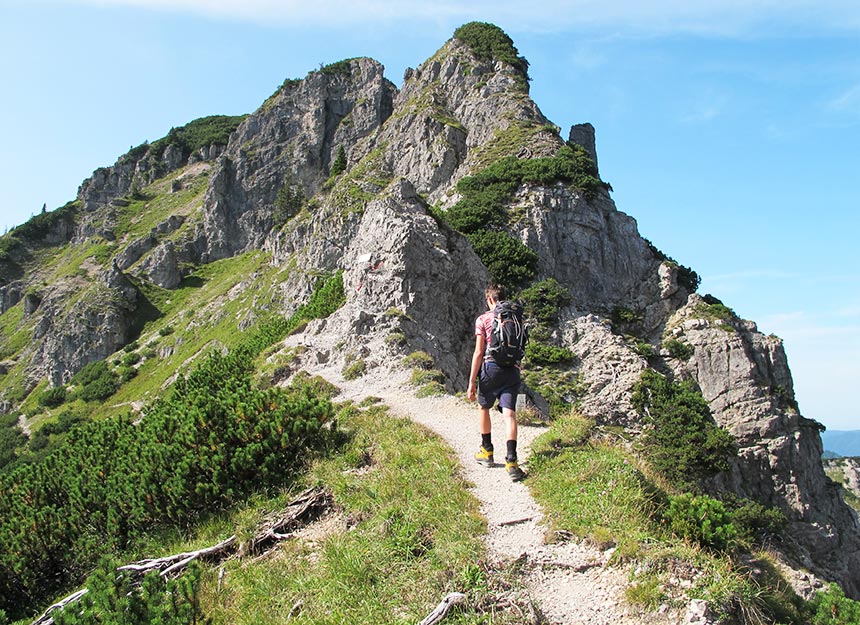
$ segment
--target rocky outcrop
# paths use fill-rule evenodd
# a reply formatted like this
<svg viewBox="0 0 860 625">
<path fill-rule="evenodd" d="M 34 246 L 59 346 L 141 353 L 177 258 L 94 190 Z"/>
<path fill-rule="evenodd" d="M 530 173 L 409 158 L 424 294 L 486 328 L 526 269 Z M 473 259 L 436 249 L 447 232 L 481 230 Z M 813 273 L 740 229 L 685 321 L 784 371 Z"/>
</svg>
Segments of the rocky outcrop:
<svg viewBox="0 0 860 625">
<path fill-rule="evenodd" d="M 694 351 L 689 360 L 668 357 L 676 377 L 694 379 L 708 402 L 716 423 L 731 433 L 739 448 L 731 470 L 714 480 L 713 487 L 732 492 L 781 509 L 789 519 L 792 537 L 800 547 L 798 555 L 803 564 L 831 579 L 838 579 L 849 593 L 860 595 L 860 582 L 852 572 L 860 568 L 860 528 L 855 517 L 838 494 L 838 488 L 825 474 L 821 462 L 820 424 L 801 415 L 794 400 L 793 383 L 781 339 L 758 333 L 755 324 L 726 314 L 726 309 L 716 308 L 697 295 L 692 295 L 686 305 L 677 312 L 669 322 L 666 337 L 688 344 Z"/>
<path fill-rule="evenodd" d="M 224 151 L 225 146 L 214 145 L 201 148 L 185 159 L 180 149 L 174 144 L 169 144 L 160 151 L 155 147 L 142 146 L 127 153 L 119 158 L 113 166 L 97 168 L 91 177 L 83 181 L 78 190 L 77 198 L 81 203 L 84 213 L 90 213 L 118 201 L 136 188 L 142 188 L 185 165 L 201 161 L 213 161 Z"/>
<path fill-rule="evenodd" d="M 849 503 L 858 512 L 860 512 L 860 458 L 854 457 L 842 457 L 838 458 L 823 459 L 823 464 L 826 474 L 833 480 L 842 487 L 845 492 L 845 496 Z"/>
<path fill-rule="evenodd" d="M 611 325 L 605 318 L 591 314 L 579 315 L 569 312 L 561 324 L 563 343 L 570 348 L 576 358 L 575 372 L 579 375 L 582 394 L 575 398 L 581 412 L 599 423 L 607 423 L 616 425 L 635 426 L 637 417 L 631 403 L 630 390 L 647 366 L 647 362 L 627 345 L 623 338 L 612 331 Z"/>
<path fill-rule="evenodd" d="M 396 88 L 383 75 L 383 66 L 370 59 L 354 59 L 337 64 L 335 68 L 311 73 L 304 80 L 287 83 L 257 111 L 246 119 L 231 138 L 227 151 L 220 159 L 205 199 L 203 228 L 207 245 L 206 257 L 211 260 L 223 258 L 244 250 L 262 245 L 273 226 L 280 225 L 275 211 L 278 194 L 284 187 L 308 199 L 320 189 L 340 148 L 344 149 L 347 162 L 353 162 L 353 148 L 358 141 L 376 131 L 392 112 L 392 101 Z"/>
<path fill-rule="evenodd" d="M 172 241 L 165 241 L 152 252 L 141 266 L 141 270 L 151 282 L 164 289 L 174 289 L 178 287 L 182 278 L 179 266 L 178 258 Z"/>
<path fill-rule="evenodd" d="M 636 311 L 642 315 L 644 334 L 652 334 L 663 326 L 669 314 L 682 304 L 688 293 L 677 286 L 677 278 L 661 271 L 661 263 L 638 232 L 635 220 L 616 209 L 613 201 L 606 194 L 589 201 L 580 193 L 559 182 L 553 187 L 524 188 L 514 199 L 515 210 L 525 216 L 516 225 L 517 234 L 539 256 L 538 277 L 554 277 L 571 292 L 576 307 L 582 311 L 600 312 L 606 316 L 617 306 Z"/>
<path fill-rule="evenodd" d="M 598 162 L 595 135 L 595 130 L 592 124 L 588 123 L 574 124 L 570 129 L 568 141 L 584 148 L 589 156 L 597 168 Z"/>
<path fill-rule="evenodd" d="M 26 287 L 22 281 L 15 281 L 0 287 L 0 314 L 2 314 L 17 304 L 22 298 L 24 290 Z"/>
<path fill-rule="evenodd" d="M 27 375 L 29 379 L 48 378 L 53 385 L 67 383 L 72 375 L 90 362 L 107 358 L 129 341 L 132 316 L 137 300 L 137 291 L 115 267 L 101 273 L 96 283 L 89 285 L 74 283 L 59 285 L 47 292 L 40 308 L 41 317 L 34 331 L 34 353 L 29 365 Z"/>
<path fill-rule="evenodd" d="M 336 264 L 342 268 L 347 304 L 326 320 L 310 324 L 305 336 L 296 339 L 306 346 L 315 346 L 306 357 L 314 361 L 363 356 L 371 367 L 394 368 L 401 366 L 390 349 L 367 349 L 372 343 L 383 347 L 385 338 L 394 332 L 403 335 L 404 346 L 398 348 L 401 353 L 418 350 L 426 351 L 433 357 L 436 367 L 444 373 L 452 390 L 465 387 L 470 358 L 474 346 L 473 319 L 484 309 L 483 290 L 487 282 L 487 272 L 465 239 L 431 216 L 410 182 L 398 179 L 367 205 L 360 218 L 342 229 Z M 337 338 L 338 347 L 335 351 L 329 343 Z M 321 216 L 322 223 L 330 221 Z"/>
<path fill-rule="evenodd" d="M 418 192 L 432 202 L 445 207 L 456 201 L 456 194 L 450 194 L 459 179 L 496 158 L 521 153 L 537 156 L 552 154 L 563 144 L 554 127 L 528 96 L 528 83 L 522 69 L 498 61 L 478 59 L 466 43 L 453 38 L 417 69 L 407 69 L 403 86 L 394 103 L 394 114 L 373 144 L 386 146 L 386 158 L 392 174 L 409 178 Z"/>
</svg>

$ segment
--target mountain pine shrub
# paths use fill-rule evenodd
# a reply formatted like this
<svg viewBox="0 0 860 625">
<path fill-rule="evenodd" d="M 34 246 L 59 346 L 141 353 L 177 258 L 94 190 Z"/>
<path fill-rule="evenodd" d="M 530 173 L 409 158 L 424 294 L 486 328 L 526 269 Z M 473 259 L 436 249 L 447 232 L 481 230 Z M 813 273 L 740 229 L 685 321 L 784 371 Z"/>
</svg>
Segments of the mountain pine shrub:
<svg viewBox="0 0 860 625">
<path fill-rule="evenodd" d="M 474 21 L 463 25 L 455 30 L 454 37 L 467 44 L 478 59 L 485 61 L 503 61 L 523 73 L 524 78 L 527 78 L 528 64 L 527 60 L 520 56 L 510 37 L 500 28 L 492 24 Z"/>
<path fill-rule="evenodd" d="M 538 255 L 519 240 L 506 232 L 491 230 L 483 230 L 472 233 L 468 237 L 474 250 L 489 271 L 493 281 L 501 285 L 508 290 L 513 290 L 533 278 L 537 269 Z"/>
<path fill-rule="evenodd" d="M 544 324 L 558 323 L 559 310 L 572 303 L 572 297 L 569 291 L 554 278 L 550 278 L 534 284 L 520 292 L 518 298 L 524 305 L 525 314 L 531 319 Z"/>
<path fill-rule="evenodd" d="M 56 625 L 86 625 L 118 623 L 125 625 L 185 625 L 208 622 L 201 613 L 199 602 L 199 592 L 201 580 L 201 567 L 194 561 L 177 579 L 165 578 L 154 572 L 148 574 L 138 583 L 128 571 L 117 572 L 115 562 L 105 558 L 94 573 L 89 576 L 85 585 L 89 592 L 76 602 L 68 605 L 65 609 L 53 611 L 51 615 Z"/>
<path fill-rule="evenodd" d="M 663 513 L 663 517 L 672 532 L 681 537 L 709 548 L 724 550 L 730 545 L 737 535 L 737 531 L 732 521 L 732 517 L 722 502 L 706 495 L 694 495 L 690 493 L 683 493 L 677 496 L 671 497 L 668 509 Z"/>
<path fill-rule="evenodd" d="M 668 339 L 663 342 L 662 346 L 667 350 L 672 358 L 674 358 L 685 361 L 690 359 L 695 354 L 695 349 L 689 344 L 676 339 Z"/>
<path fill-rule="evenodd" d="M 0 607 L 17 618 L 40 604 L 51 592 L 81 582 L 101 553 L 122 550 L 153 528 L 187 527 L 203 515 L 236 502 L 253 490 L 290 483 L 310 453 L 328 447 L 337 435 L 330 426 L 335 411 L 330 401 L 304 385 L 258 389 L 252 385 L 253 360 L 267 346 L 285 336 L 286 322 L 281 319 L 262 326 L 226 355 L 215 352 L 174 383 L 170 390 L 148 408 L 141 420 L 129 415 L 89 423 L 70 430 L 63 445 L 38 462 L 21 466 L 0 476 Z"/>
<path fill-rule="evenodd" d="M 248 115 L 235 116 L 215 115 L 196 119 L 178 128 L 171 128 L 167 135 L 151 144 L 152 151 L 160 157 L 169 145 L 175 145 L 180 149 L 184 158 L 188 158 L 192 153 L 203 147 L 207 147 L 211 145 L 227 145 L 230 135 Z"/>
<path fill-rule="evenodd" d="M 649 369 L 644 371 L 635 385 L 632 400 L 634 406 L 643 417 L 646 425 L 640 443 L 650 465 L 681 491 L 695 489 L 700 480 L 729 468 L 729 460 L 736 452 L 734 440 L 728 432 L 718 427 L 714 422 L 707 403 L 692 381 L 674 382 L 653 370 Z"/>
</svg>

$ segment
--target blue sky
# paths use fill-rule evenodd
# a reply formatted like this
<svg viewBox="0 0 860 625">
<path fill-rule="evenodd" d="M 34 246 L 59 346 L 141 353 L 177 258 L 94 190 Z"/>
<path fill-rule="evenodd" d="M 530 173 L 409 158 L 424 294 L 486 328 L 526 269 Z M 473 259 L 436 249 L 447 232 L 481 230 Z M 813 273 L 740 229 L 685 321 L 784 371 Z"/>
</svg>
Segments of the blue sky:
<svg viewBox="0 0 860 625">
<path fill-rule="evenodd" d="M 370 56 L 385 64 L 387 77 L 400 87 L 404 69 L 417 66 L 450 38 L 457 26 L 472 20 L 493 22 L 506 31 L 530 63 L 531 94 L 544 113 L 566 133 L 571 124 L 587 121 L 595 125 L 601 176 L 613 185 L 617 207 L 638 220 L 640 232 L 664 252 L 702 275 L 701 292 L 715 295 L 761 330 L 784 338 L 801 412 L 833 429 L 860 429 L 860 402 L 854 392 L 860 381 L 860 254 L 857 247 L 860 153 L 860 4 L 853 0 L 679 0 L 523 1 L 492 0 L 407 2 L 380 0 L 298 2 L 294 0 L 0 0 L 0 119 L 5 120 L 0 150 L 0 212 L 3 230 L 23 222 L 47 203 L 49 211 L 74 198 L 81 181 L 132 147 L 204 115 L 251 113 L 287 78 L 300 78 L 321 65 L 354 56 Z"/>
</svg>

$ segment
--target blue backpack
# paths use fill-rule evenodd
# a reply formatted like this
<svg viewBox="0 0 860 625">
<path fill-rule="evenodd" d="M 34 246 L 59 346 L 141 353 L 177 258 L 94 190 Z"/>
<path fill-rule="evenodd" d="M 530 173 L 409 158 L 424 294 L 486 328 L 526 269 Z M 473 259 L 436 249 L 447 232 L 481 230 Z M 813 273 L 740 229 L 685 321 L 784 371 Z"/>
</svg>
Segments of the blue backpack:
<svg viewBox="0 0 860 625">
<path fill-rule="evenodd" d="M 528 331 L 523 322 L 523 306 L 520 302 L 512 301 L 497 302 L 494 312 L 492 328 L 488 349 L 489 357 L 501 367 L 513 367 L 523 359 L 528 338 Z"/>
</svg>

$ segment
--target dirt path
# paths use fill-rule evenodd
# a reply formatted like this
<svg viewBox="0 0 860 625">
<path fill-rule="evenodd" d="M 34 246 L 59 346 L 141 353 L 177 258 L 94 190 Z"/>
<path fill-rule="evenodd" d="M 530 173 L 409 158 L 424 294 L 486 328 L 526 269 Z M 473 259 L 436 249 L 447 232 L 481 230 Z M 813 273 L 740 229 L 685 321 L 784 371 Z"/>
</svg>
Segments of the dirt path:
<svg viewBox="0 0 860 625">
<path fill-rule="evenodd" d="M 325 362 L 316 366 L 304 367 L 308 372 L 326 378 L 341 390 L 340 400 L 360 401 L 367 397 L 378 397 L 397 415 L 405 416 L 435 432 L 453 449 L 459 459 L 463 474 L 480 504 L 488 526 L 486 541 L 490 562 L 503 563 L 517 560 L 525 592 L 546 623 L 572 625 L 608 625 L 677 624 L 682 620 L 677 613 L 647 614 L 628 605 L 624 599 L 628 570 L 605 565 L 612 554 L 575 541 L 547 543 L 543 512 L 529 491 L 529 480 L 513 483 L 505 472 L 503 460 L 490 469 L 479 464 L 473 459 L 481 440 L 477 429 L 477 404 L 452 396 L 415 398 L 415 389 L 407 382 L 408 372 L 398 374 L 372 369 L 358 380 L 346 381 L 338 368 Z M 519 425 L 518 448 L 521 466 L 528 472 L 528 461 L 533 441 L 544 431 L 543 427 Z M 504 451 L 504 424 L 500 413 L 491 411 L 494 446 Z M 305 342 L 300 338 L 293 338 L 296 343 Z"/>
</svg>

